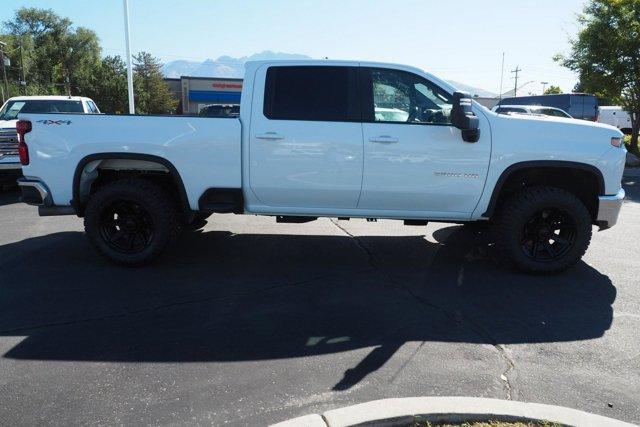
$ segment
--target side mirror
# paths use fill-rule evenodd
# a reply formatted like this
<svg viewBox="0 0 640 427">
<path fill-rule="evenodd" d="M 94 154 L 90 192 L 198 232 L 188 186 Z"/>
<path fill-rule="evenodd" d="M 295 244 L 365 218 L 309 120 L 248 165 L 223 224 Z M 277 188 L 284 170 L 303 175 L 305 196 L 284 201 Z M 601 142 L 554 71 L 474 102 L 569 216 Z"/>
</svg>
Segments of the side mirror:
<svg viewBox="0 0 640 427">
<path fill-rule="evenodd" d="M 453 125 L 462 130 L 463 141 L 473 143 L 478 141 L 480 136 L 479 121 L 478 117 L 472 112 L 472 102 L 471 95 L 466 92 L 460 92 L 458 91 L 453 94 L 453 105 L 451 115 L 451 120 Z"/>
</svg>

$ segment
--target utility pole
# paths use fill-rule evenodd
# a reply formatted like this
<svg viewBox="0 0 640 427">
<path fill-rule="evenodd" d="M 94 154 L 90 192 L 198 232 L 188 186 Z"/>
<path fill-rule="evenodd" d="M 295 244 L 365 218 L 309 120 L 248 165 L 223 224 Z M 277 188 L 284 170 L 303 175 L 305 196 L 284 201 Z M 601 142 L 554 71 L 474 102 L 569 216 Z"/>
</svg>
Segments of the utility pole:
<svg viewBox="0 0 640 427">
<path fill-rule="evenodd" d="M 542 89 L 542 95 L 546 94 L 545 93 L 546 87 L 548 83 L 549 82 L 541 82 L 542 86 L 543 86 Z"/>
<path fill-rule="evenodd" d="M 523 70 L 518 67 L 520 66 L 516 66 L 516 69 L 511 71 L 511 73 L 515 74 L 515 80 L 514 93 L 514 97 L 518 96 L 517 95 L 518 82 L 518 78 L 519 72 L 521 72 Z"/>
<path fill-rule="evenodd" d="M 63 74 L 65 89 L 66 92 L 68 97 L 71 98 L 71 92 L 70 83 L 69 70 L 66 68 L 65 68 L 62 70 Z"/>
<path fill-rule="evenodd" d="M 22 44 L 19 46 L 20 50 L 20 85 L 22 89 L 23 95 L 27 95 L 26 82 L 26 80 L 24 68 L 24 52 Z"/>
<path fill-rule="evenodd" d="M 2 42 L 0 42 L 0 64 L 2 68 L 4 84 L 3 103 L 6 101 L 5 96 L 7 97 L 11 96 L 9 94 L 8 82 L 6 73 L 5 56 L 4 50 L 6 46 L 6 43 Z"/>
</svg>

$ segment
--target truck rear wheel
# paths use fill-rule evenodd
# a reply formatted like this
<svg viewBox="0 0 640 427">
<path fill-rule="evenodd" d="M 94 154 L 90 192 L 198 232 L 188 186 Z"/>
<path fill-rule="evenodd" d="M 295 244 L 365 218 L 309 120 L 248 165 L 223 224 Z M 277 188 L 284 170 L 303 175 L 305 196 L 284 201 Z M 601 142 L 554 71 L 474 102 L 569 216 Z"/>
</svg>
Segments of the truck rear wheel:
<svg viewBox="0 0 640 427">
<path fill-rule="evenodd" d="M 496 226 L 497 235 L 496 246 L 503 256 L 521 271 L 539 274 L 553 274 L 563 271 L 577 263 L 584 254 L 590 242 L 592 231 L 592 222 L 590 214 L 581 200 L 568 191 L 553 187 L 540 186 L 527 188 L 515 194 L 502 206 Z"/>
<path fill-rule="evenodd" d="M 86 235 L 91 243 L 99 253 L 115 263 L 128 266 L 138 266 L 149 262 L 161 253 L 176 234 L 178 227 L 176 208 L 170 196 L 156 183 L 139 179 L 123 179 L 108 184 L 98 190 L 90 199 L 86 208 L 84 222 Z"/>
</svg>

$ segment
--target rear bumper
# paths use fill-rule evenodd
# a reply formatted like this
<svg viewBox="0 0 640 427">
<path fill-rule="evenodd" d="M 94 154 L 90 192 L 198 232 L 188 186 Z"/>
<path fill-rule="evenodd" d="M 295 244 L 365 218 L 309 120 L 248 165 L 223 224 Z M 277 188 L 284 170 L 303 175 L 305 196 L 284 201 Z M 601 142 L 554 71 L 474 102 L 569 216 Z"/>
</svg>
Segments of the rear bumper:
<svg viewBox="0 0 640 427">
<path fill-rule="evenodd" d="M 600 227 L 601 230 L 609 228 L 613 226 L 617 223 L 618 218 L 625 196 L 625 191 L 621 188 L 616 195 L 608 196 L 599 196 L 599 204 L 597 218 L 597 223 Z"/>
<path fill-rule="evenodd" d="M 30 205 L 38 207 L 38 212 L 40 216 L 67 215 L 73 215 L 76 213 L 74 208 L 71 206 L 58 206 L 54 205 L 51 195 L 46 185 L 40 181 L 26 178 L 22 178 L 17 181 L 22 193 L 21 201 Z"/>
<path fill-rule="evenodd" d="M 21 201 L 30 205 L 39 206 L 52 205 L 53 203 L 48 189 L 45 184 L 39 181 L 22 178 L 17 181 L 22 193 Z"/>
</svg>

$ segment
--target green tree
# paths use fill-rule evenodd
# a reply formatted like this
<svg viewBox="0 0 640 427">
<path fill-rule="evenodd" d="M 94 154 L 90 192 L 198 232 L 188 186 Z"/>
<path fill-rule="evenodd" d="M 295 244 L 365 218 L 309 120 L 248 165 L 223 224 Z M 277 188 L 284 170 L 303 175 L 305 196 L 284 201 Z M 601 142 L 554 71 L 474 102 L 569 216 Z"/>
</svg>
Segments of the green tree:
<svg viewBox="0 0 640 427">
<path fill-rule="evenodd" d="M 51 10 L 32 8 L 21 8 L 16 11 L 13 19 L 4 22 L 5 34 L 0 37 L 10 45 L 7 50 L 12 51 L 9 56 L 13 64 L 18 64 L 23 60 L 28 93 L 34 91 L 29 86 L 34 86 L 38 94 L 63 94 L 69 91 L 73 94 L 82 94 L 90 83 L 90 77 L 100 65 L 100 57 L 101 49 L 97 35 L 91 30 L 82 27 L 74 28 L 71 20 L 59 16 Z M 11 67 L 10 76 L 12 81 L 20 81 L 19 67 Z M 22 50 L 18 49 L 22 45 Z"/>
<path fill-rule="evenodd" d="M 168 86 L 165 82 L 161 71 L 162 63 L 148 52 L 141 52 L 134 56 L 134 89 L 135 95 L 136 113 L 141 114 L 171 114 L 175 113 L 178 102 L 170 91 Z"/>
<path fill-rule="evenodd" d="M 545 95 L 554 94 L 561 94 L 563 93 L 561 87 L 552 85 L 548 87 L 544 92 Z"/>
<path fill-rule="evenodd" d="M 569 56 L 558 55 L 555 59 L 563 65 L 579 74 L 581 89 L 618 102 L 630 113 L 632 121 L 632 135 L 629 150 L 639 155 L 638 138 L 640 127 L 640 0 L 590 0 L 577 20 L 582 27 L 575 39 L 570 40 L 572 49 Z"/>
<path fill-rule="evenodd" d="M 102 112 L 120 114 L 128 111 L 128 101 L 126 67 L 125 63 L 120 56 L 108 56 L 103 58 L 100 64 L 96 69 L 93 75 L 88 78 L 84 95 L 94 99 Z"/>
</svg>

